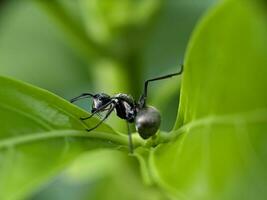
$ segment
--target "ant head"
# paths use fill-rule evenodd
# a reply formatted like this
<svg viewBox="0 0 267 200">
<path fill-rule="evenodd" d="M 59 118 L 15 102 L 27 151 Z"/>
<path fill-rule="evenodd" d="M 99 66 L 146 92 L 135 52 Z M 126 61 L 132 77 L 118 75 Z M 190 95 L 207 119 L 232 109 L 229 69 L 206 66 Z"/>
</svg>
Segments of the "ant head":
<svg viewBox="0 0 267 200">
<path fill-rule="evenodd" d="M 95 94 L 93 97 L 92 112 L 93 112 L 109 102 L 110 102 L 111 98 L 110 96 L 104 93 L 98 93 L 100 94 Z"/>
<path fill-rule="evenodd" d="M 103 99 L 103 100 L 106 99 L 110 99 L 110 96 L 108 94 L 102 93 L 98 93 L 100 94 L 96 94 L 92 97 L 95 99 L 95 98 L 100 100 Z"/>
</svg>

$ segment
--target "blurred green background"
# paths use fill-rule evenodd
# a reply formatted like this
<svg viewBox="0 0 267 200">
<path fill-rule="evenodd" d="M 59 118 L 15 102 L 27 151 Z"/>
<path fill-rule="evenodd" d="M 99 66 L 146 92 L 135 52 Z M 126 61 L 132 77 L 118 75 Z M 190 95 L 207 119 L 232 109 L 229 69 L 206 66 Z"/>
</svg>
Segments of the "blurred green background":
<svg viewBox="0 0 267 200">
<path fill-rule="evenodd" d="M 122 0 L 116 0 L 112 1 L 106 0 L 99 1 L 95 0 L 81 0 L 77 1 L 69 0 L 46 1 L 42 0 L 31 1 L 1 1 L 0 20 L 0 74 L 16 78 L 30 83 L 53 92 L 64 98 L 69 99 L 83 92 L 105 92 L 111 94 L 123 92 L 131 94 L 138 100 L 145 79 L 178 71 L 180 65 L 183 61 L 183 55 L 191 32 L 197 21 L 204 11 L 213 4 L 216 0 L 204 0 L 200 1 L 194 0 L 144 0 L 140 1 Z M 172 128 L 176 115 L 178 95 L 177 85 L 172 84 L 178 80 L 174 78 L 160 83 L 151 84 L 149 91 L 149 103 L 155 106 L 162 112 L 163 117 L 162 130 L 168 130 Z M 114 116 L 106 122 L 113 127 L 125 133 L 125 124 Z M 89 110 L 88 99 L 78 104 Z"/>
<path fill-rule="evenodd" d="M 267 26 L 266 3 L 261 0 L 225 0 L 209 11 L 205 13 L 216 1 L 126 0 L 42 0 L 12 1 L 0 1 L 0 139 L 0 200 L 30 199 L 35 200 L 73 200 L 102 199 L 115 200 L 119 199 L 164 200 L 169 199 L 189 200 L 226 199 L 266 200 L 267 138 L 267 95 L 266 91 L 267 57 Z M 105 92 L 112 95 L 119 92 L 130 93 L 137 99 L 141 92 L 145 79 L 178 71 L 186 51 L 185 65 L 179 102 L 179 77 L 152 84 L 149 90 L 149 103 L 159 108 L 162 113 L 163 123 L 161 129 L 167 131 L 171 129 L 176 118 L 176 124 L 173 130 L 169 132 L 159 131 L 156 138 L 146 141 L 139 139 L 137 134 L 133 135 L 135 142 L 135 154 L 128 154 L 127 147 L 128 143 L 127 136 L 117 132 L 126 133 L 124 121 L 119 119 L 115 115 L 107 121 L 117 131 L 113 131 L 104 124 L 95 131 L 86 133 L 79 117 L 86 115 L 84 111 L 66 101 L 84 92 Z M 64 98 L 59 98 L 49 92 L 1 76 L 4 75 L 25 81 L 46 89 Z M 90 110 L 90 101 L 84 100 L 77 104 L 83 108 Z M 91 119 L 86 126 L 91 127 L 95 119 Z M 179 103 L 179 115 L 175 117 Z M 196 26 L 203 13 L 206 14 Z"/>
<path fill-rule="evenodd" d="M 35 85 L 48 90 L 68 100 L 84 92 L 105 92 L 109 94 L 122 93 L 127 93 L 138 99 L 143 87 L 145 79 L 179 71 L 179 66 L 183 61 L 184 52 L 191 33 L 197 21 L 204 12 L 218 0 L 119 0 L 47 0 L 7 1 L 1 0 L 0 5 L 0 75 L 9 76 Z M 161 111 L 163 119 L 161 129 L 166 131 L 171 130 L 177 114 L 179 91 L 177 84 L 177 78 L 150 85 L 148 102 Z M 48 186 L 48 192 L 42 192 L 33 199 L 65 199 L 60 196 L 68 188 L 77 189 L 76 194 L 82 194 L 89 187 L 93 188 L 96 183 L 86 182 L 83 187 L 77 186 L 71 181 L 71 185 L 64 179 L 58 178 L 54 183 L 62 186 L 63 190 L 52 185 Z M 118 131 L 125 132 L 125 123 L 113 115 L 107 122 Z M 79 102 L 79 105 L 88 110 L 90 106 L 87 100 Z M 114 184 L 116 178 L 106 179 L 107 184 Z M 133 166 L 138 167 L 137 162 Z M 129 174 L 126 170 L 123 174 Z M 117 189 L 122 187 L 118 184 Z"/>
</svg>

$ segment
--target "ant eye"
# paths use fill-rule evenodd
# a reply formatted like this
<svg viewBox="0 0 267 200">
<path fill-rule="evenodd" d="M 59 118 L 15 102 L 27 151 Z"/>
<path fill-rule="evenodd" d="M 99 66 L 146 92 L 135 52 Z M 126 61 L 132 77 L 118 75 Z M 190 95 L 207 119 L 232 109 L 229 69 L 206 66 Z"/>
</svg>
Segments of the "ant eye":
<svg viewBox="0 0 267 200">
<path fill-rule="evenodd" d="M 110 96 L 104 93 L 100 93 L 100 95 L 99 93 L 97 97 L 100 99 L 109 99 L 110 97 Z"/>
</svg>

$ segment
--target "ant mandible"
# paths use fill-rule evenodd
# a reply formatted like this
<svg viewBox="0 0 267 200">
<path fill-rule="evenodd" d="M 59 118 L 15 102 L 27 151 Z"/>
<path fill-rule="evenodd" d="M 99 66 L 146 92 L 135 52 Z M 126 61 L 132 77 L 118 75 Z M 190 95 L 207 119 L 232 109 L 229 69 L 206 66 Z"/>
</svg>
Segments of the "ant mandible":
<svg viewBox="0 0 267 200">
<path fill-rule="evenodd" d="M 151 106 L 146 105 L 148 83 L 154 81 L 165 79 L 182 74 L 183 70 L 183 65 L 181 65 L 180 72 L 158 77 L 152 79 L 146 80 L 144 86 L 144 90 L 137 103 L 130 95 L 120 93 L 113 96 L 110 96 L 104 93 L 94 94 L 88 93 L 84 93 L 70 100 L 71 103 L 81 99 L 88 98 L 92 98 L 93 100 L 91 112 L 90 116 L 83 118 L 79 118 L 83 121 L 89 119 L 95 115 L 105 111 L 107 112 L 103 119 L 97 124 L 93 127 L 89 129 L 86 129 L 88 132 L 93 130 L 100 126 L 109 116 L 115 110 L 118 117 L 122 119 L 126 120 L 128 129 L 129 147 L 130 153 L 133 153 L 133 146 L 129 123 L 135 123 L 136 130 L 143 139 L 147 139 L 155 135 L 158 130 L 160 126 L 161 120 L 160 112 L 155 108 Z"/>
</svg>

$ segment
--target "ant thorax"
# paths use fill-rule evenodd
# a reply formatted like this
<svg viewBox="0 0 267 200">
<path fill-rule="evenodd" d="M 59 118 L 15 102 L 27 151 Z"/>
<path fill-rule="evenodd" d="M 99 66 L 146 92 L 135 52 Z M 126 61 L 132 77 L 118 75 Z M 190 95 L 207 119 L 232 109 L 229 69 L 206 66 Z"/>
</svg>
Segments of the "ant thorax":
<svg viewBox="0 0 267 200">
<path fill-rule="evenodd" d="M 134 121 L 136 114 L 136 108 L 134 100 L 130 95 L 119 93 L 114 96 L 116 99 L 116 105 L 115 109 L 117 116 L 128 121 L 129 122 L 134 122 Z"/>
</svg>

